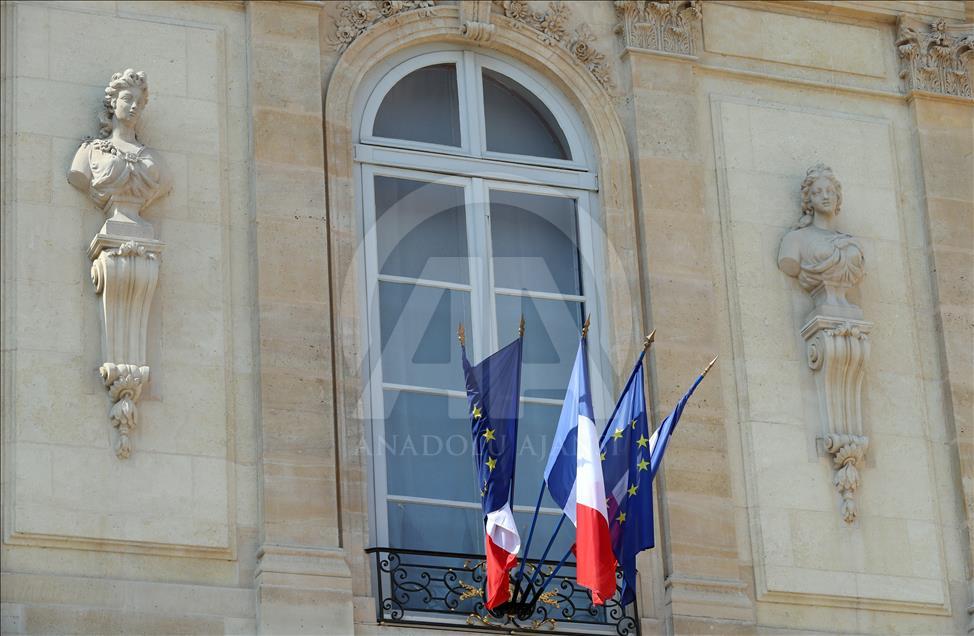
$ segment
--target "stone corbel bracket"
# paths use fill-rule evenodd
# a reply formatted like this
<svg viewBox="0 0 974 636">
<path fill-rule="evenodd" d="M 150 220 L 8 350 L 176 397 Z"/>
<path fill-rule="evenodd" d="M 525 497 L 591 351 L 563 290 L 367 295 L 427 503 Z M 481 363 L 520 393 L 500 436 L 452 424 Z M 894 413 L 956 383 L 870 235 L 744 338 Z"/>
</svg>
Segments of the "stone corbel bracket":
<svg viewBox="0 0 974 636">
<path fill-rule="evenodd" d="M 943 19 L 929 24 L 904 15 L 898 18 L 897 50 L 901 63 L 900 77 L 904 80 L 906 91 L 922 91 L 962 97 L 972 97 L 972 90 L 969 64 L 974 48 L 974 24 L 947 24 Z"/>
<path fill-rule="evenodd" d="M 869 441 L 862 431 L 861 388 L 870 351 L 869 336 L 873 323 L 867 321 L 816 315 L 811 318 L 800 331 L 806 345 L 808 363 L 815 376 L 823 424 L 829 432 L 824 437 L 825 450 L 832 456 L 834 467 L 833 483 L 842 499 L 841 512 L 846 523 L 853 523 L 859 514 L 855 496 L 860 483 L 859 469 L 863 466 Z"/>
<path fill-rule="evenodd" d="M 681 56 L 696 56 L 695 26 L 701 19 L 701 4 L 696 0 L 669 0 L 657 1 L 635 0 L 616 0 L 615 7 L 620 20 L 615 30 L 622 38 L 623 47 Z"/>
<path fill-rule="evenodd" d="M 138 417 L 137 405 L 144 387 L 148 383 L 150 368 L 147 364 L 146 345 L 149 313 L 159 274 L 160 256 L 165 244 L 155 239 L 134 239 L 99 233 L 91 243 L 87 254 L 92 261 L 91 276 L 96 292 L 99 296 L 102 322 L 103 363 L 98 370 L 113 402 L 109 416 L 116 433 L 114 448 L 116 456 L 121 459 L 128 458 L 132 451 L 130 435 L 137 425 Z"/>
</svg>

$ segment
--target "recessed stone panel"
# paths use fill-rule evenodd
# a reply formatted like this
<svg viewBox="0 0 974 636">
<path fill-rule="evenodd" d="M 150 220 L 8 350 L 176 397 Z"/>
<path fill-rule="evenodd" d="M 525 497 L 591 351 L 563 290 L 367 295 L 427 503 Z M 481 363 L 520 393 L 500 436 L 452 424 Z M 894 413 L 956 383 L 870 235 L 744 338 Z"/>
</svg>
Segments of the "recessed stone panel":
<svg viewBox="0 0 974 636">
<path fill-rule="evenodd" d="M 897 161 L 889 120 L 729 98 L 714 98 L 715 147 L 726 265 L 731 277 L 736 355 L 741 362 L 738 381 L 745 430 L 744 459 L 752 521 L 758 528 L 753 551 L 759 600 L 942 613 L 949 607 L 943 549 L 933 528 L 940 527 L 939 513 L 930 496 L 936 489 L 927 447 L 924 376 L 914 357 L 916 334 L 914 295 L 908 276 L 908 249 L 904 243 L 895 166 Z M 801 338 L 795 335 L 812 303 L 796 282 L 777 270 L 777 242 L 800 218 L 799 188 L 808 166 L 819 162 L 830 163 L 843 186 L 839 228 L 861 239 L 868 273 L 855 301 L 874 322 L 872 355 L 863 386 L 863 429 L 871 440 L 867 464 L 861 466 L 859 519 L 849 525 L 836 512 L 840 500 L 832 483 L 834 468 L 820 441 L 824 436 L 814 382 Z M 911 548 L 913 542 L 926 549 L 926 561 Z"/>
</svg>

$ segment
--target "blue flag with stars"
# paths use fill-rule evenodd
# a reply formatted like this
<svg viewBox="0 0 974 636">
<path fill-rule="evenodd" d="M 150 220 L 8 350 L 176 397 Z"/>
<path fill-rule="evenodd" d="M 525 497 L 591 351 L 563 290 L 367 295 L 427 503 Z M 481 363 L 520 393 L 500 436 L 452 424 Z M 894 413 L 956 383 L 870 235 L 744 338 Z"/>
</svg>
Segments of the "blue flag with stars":
<svg viewBox="0 0 974 636">
<path fill-rule="evenodd" d="M 636 554 L 654 546 L 652 482 L 660 467 L 665 449 L 689 399 L 707 372 L 700 375 L 656 431 L 650 436 L 644 392 L 644 374 L 643 367 L 644 351 L 640 356 L 618 401 L 603 436 L 602 451 L 602 465 L 606 488 L 607 505 L 613 550 L 623 574 L 620 604 L 626 605 L 635 600 Z"/>
<path fill-rule="evenodd" d="M 619 399 L 605 431 L 602 446 L 602 467 L 606 491 L 609 528 L 613 551 L 623 575 L 620 603 L 626 605 L 635 600 L 636 556 L 639 552 L 654 546 L 651 456 L 650 438 L 644 393 L 643 353 L 639 358 Z"/>
<path fill-rule="evenodd" d="M 516 453 L 522 350 L 522 338 L 519 338 L 474 366 L 468 361 L 464 346 L 462 355 L 471 424 L 471 432 L 486 532 L 487 592 L 485 603 L 490 610 L 508 601 L 510 597 L 507 572 L 516 565 L 520 544 L 519 534 L 514 519 L 512 507 Z"/>
</svg>

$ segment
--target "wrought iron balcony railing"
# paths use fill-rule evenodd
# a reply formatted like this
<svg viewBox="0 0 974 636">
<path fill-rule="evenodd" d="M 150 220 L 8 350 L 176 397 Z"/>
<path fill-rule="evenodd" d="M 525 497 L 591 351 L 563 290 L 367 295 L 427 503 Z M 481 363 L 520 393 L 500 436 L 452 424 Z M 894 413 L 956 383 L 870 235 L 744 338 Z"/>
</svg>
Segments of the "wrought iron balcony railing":
<svg viewBox="0 0 974 636">
<path fill-rule="evenodd" d="M 576 585 L 574 563 L 565 563 L 541 593 L 539 583 L 556 567 L 556 562 L 545 561 L 536 573 L 531 562 L 525 569 L 523 578 L 516 589 L 522 592 L 524 601 L 508 603 L 494 611 L 487 610 L 484 605 L 486 575 L 483 555 L 376 547 L 365 550 L 374 557 L 377 592 L 376 618 L 379 623 L 387 623 L 456 628 L 495 628 L 505 633 L 533 631 L 555 634 L 600 634 L 624 636 L 639 636 L 640 630 L 636 602 L 624 607 L 619 604 L 618 594 L 603 606 L 593 606 L 588 590 Z M 617 580 L 621 582 L 621 573 L 617 571 Z"/>
</svg>

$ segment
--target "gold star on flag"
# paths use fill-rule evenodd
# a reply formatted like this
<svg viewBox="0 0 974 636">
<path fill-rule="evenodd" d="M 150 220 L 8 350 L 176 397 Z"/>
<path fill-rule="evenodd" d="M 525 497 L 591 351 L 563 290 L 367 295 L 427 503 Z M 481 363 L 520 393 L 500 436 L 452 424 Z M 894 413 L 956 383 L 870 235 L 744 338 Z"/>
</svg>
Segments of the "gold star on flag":
<svg viewBox="0 0 974 636">
<path fill-rule="evenodd" d="M 641 435 L 639 439 L 637 441 L 637 445 L 640 447 L 648 447 L 648 442 L 649 440 L 643 435 Z"/>
<path fill-rule="evenodd" d="M 483 438 L 484 437 L 486 441 L 494 440 L 496 439 L 494 429 L 487 428 L 483 434 Z"/>
<path fill-rule="evenodd" d="M 626 513 L 624 512 L 620 512 L 616 519 L 618 521 L 621 523 L 624 523 L 626 519 Z"/>
<path fill-rule="evenodd" d="M 481 409 L 477 406 L 475 405 L 473 409 L 472 415 L 475 419 L 479 419 L 482 417 L 482 413 Z"/>
<path fill-rule="evenodd" d="M 628 491 L 627 491 L 630 496 L 632 496 L 636 495 L 638 487 L 635 483 L 629 487 Z"/>
<path fill-rule="evenodd" d="M 617 440 L 621 438 L 623 435 L 623 430 L 624 429 L 620 428 L 615 430 L 612 436 L 612 438 Z"/>
<path fill-rule="evenodd" d="M 486 461 L 486 464 L 491 472 L 492 472 L 496 465 L 496 459 L 492 458 L 493 457 L 489 457 Z"/>
<path fill-rule="evenodd" d="M 639 471 L 648 470 L 649 463 L 643 459 L 637 464 L 637 466 Z"/>
<path fill-rule="evenodd" d="M 606 454 L 604 451 L 600 453 L 600 457 L 601 461 L 605 461 L 606 459 Z"/>
<path fill-rule="evenodd" d="M 635 429 L 637 422 L 636 418 L 635 420 L 634 418 L 631 423 L 632 430 L 633 429 Z"/>
</svg>

